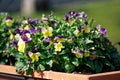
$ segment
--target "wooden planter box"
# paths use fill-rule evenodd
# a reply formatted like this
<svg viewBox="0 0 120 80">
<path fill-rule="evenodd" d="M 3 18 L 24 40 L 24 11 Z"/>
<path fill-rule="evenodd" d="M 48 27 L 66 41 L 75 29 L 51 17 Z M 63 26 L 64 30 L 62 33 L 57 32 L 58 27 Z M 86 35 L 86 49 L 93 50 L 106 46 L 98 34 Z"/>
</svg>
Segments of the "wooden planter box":
<svg viewBox="0 0 120 80">
<path fill-rule="evenodd" d="M 65 73 L 50 71 L 38 72 L 40 73 L 36 72 L 32 75 L 24 76 L 26 75 L 21 75 L 16 73 L 15 67 L 11 66 L 4 65 L 0 65 L 0 80 L 20 80 L 22 79 L 17 79 L 13 77 L 7 78 L 9 77 L 4 76 L 5 74 L 19 77 L 23 77 L 24 79 L 21 80 L 27 80 L 27 79 L 29 80 L 29 78 L 33 78 L 33 77 L 37 79 L 31 79 L 34 80 L 120 80 L 120 71 L 116 71 L 103 73 L 95 74 L 88 75 L 80 74 Z"/>
</svg>

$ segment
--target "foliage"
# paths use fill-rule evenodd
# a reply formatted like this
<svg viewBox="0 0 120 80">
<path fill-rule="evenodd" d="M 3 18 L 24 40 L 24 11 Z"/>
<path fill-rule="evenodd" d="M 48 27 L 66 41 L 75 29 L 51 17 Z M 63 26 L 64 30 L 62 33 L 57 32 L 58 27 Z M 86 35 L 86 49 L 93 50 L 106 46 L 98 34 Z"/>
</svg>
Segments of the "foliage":
<svg viewBox="0 0 120 80">
<path fill-rule="evenodd" d="M 7 13 L 0 13 L 0 64 L 4 64 L 13 65 L 12 63 L 15 63 L 15 60 L 13 59 L 15 59 L 12 55 L 9 49 L 10 45 L 10 41 L 12 41 L 9 39 L 13 37 L 12 33 L 13 35 L 12 31 L 14 31 L 15 27 L 19 24 L 17 22 L 13 22 L 13 18 L 9 17 Z"/>
<path fill-rule="evenodd" d="M 120 69 L 120 57 L 116 49 L 109 40 L 106 35 L 107 31 L 105 28 L 101 27 L 101 25 L 93 26 L 94 21 L 93 19 L 89 19 L 86 13 L 82 12 L 69 11 L 65 16 L 65 19 L 60 19 L 51 14 L 47 16 L 43 15 L 41 19 L 42 20 L 27 18 L 29 19 L 24 19 L 19 22 L 18 20 L 19 25 L 11 24 L 13 25 L 8 24 L 11 26 L 16 26 L 11 32 L 12 37 L 10 41 L 11 45 L 10 45 L 9 49 L 14 57 L 16 57 L 17 61 L 15 65 L 18 71 L 22 72 L 26 71 L 27 74 L 31 74 L 32 72 L 37 71 L 51 70 L 63 72 L 72 72 L 93 73 L 97 73 L 109 71 L 116 70 Z M 13 21 L 9 21 L 10 23 Z"/>
</svg>

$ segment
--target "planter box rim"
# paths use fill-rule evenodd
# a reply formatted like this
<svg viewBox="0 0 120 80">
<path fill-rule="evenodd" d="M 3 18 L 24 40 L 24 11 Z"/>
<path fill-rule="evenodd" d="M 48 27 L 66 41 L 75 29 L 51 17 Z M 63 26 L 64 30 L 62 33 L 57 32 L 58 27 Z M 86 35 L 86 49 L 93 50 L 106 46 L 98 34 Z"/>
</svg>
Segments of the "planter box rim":
<svg viewBox="0 0 120 80">
<path fill-rule="evenodd" d="M 101 73 L 93 74 L 82 74 L 70 73 L 58 72 L 54 71 L 50 71 L 36 72 L 34 74 L 35 79 L 36 78 L 50 79 L 54 80 L 58 79 L 56 80 L 113 80 L 115 77 L 115 80 L 120 80 L 120 70 L 118 71 L 114 71 Z M 0 65 L 0 73 L 4 73 L 16 75 L 21 75 L 17 73 L 15 67 L 14 66 L 4 65 Z M 22 75 L 25 76 L 33 77 L 33 76 L 29 75 Z"/>
</svg>

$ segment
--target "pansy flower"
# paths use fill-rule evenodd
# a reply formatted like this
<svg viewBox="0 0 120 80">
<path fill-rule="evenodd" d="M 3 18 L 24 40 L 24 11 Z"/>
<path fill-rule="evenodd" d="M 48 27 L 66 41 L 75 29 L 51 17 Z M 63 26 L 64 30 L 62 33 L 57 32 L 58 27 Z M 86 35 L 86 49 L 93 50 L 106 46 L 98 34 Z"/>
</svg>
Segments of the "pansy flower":
<svg viewBox="0 0 120 80">
<path fill-rule="evenodd" d="M 42 28 L 38 26 L 38 27 L 35 28 L 36 32 L 39 32 L 37 33 L 42 32 Z"/>
<path fill-rule="evenodd" d="M 63 43 L 58 42 L 60 43 L 55 43 L 55 47 L 54 45 L 55 49 L 55 51 L 61 52 L 59 51 L 63 50 L 61 49 L 65 47 L 61 44 Z"/>
<path fill-rule="evenodd" d="M 72 10 L 68 12 L 70 15 L 74 15 L 75 13 L 76 12 Z"/>
<path fill-rule="evenodd" d="M 36 23 L 36 25 L 39 21 L 37 18 L 30 21 L 33 23 Z"/>
<path fill-rule="evenodd" d="M 65 37 L 61 35 L 59 35 L 55 37 L 55 40 L 57 40 L 57 42 L 65 42 Z"/>
<path fill-rule="evenodd" d="M 86 26 L 84 28 L 85 33 L 89 33 L 90 31 L 90 27 Z"/>
<path fill-rule="evenodd" d="M 39 21 L 37 18 L 32 20 L 33 19 L 28 18 L 27 22 L 29 23 L 27 24 L 32 24 L 33 23 L 37 24 Z"/>
<path fill-rule="evenodd" d="M 86 20 L 84 23 L 87 27 L 88 23 Z"/>
<path fill-rule="evenodd" d="M 105 29 L 107 28 L 101 28 L 101 33 L 102 35 L 106 35 L 107 30 Z"/>
<path fill-rule="evenodd" d="M 87 18 L 87 14 L 84 12 L 77 12 L 75 16 L 78 18 Z"/>
<path fill-rule="evenodd" d="M 21 40 L 21 38 L 20 34 L 17 34 L 13 37 L 16 38 L 14 39 L 18 41 L 20 38 Z"/>
<path fill-rule="evenodd" d="M 69 14 L 66 14 L 65 19 L 67 22 L 69 20 L 70 16 Z"/>
<path fill-rule="evenodd" d="M 52 31 L 53 31 L 52 27 L 47 27 L 49 28 L 42 28 L 42 31 L 44 38 L 47 38 L 52 36 Z"/>
<path fill-rule="evenodd" d="M 12 26 L 13 22 L 13 19 L 9 16 L 7 16 L 6 19 L 6 24 L 8 27 Z"/>
<path fill-rule="evenodd" d="M 32 60 L 32 63 L 37 62 L 39 59 L 40 53 L 38 52 L 34 53 L 30 52 L 28 54 Z"/>
<path fill-rule="evenodd" d="M 30 29 L 30 25 L 26 25 L 24 28 L 24 30 L 29 30 Z"/>
<path fill-rule="evenodd" d="M 80 35 L 80 31 L 77 29 L 73 32 L 76 37 L 78 37 Z"/>
<path fill-rule="evenodd" d="M 23 41 L 28 42 L 32 40 L 30 33 L 26 33 L 25 35 L 21 35 L 23 36 L 21 37 Z"/>
<path fill-rule="evenodd" d="M 17 44 L 18 42 L 14 40 L 14 42 L 13 40 L 11 44 L 16 48 L 17 48 Z"/>
<path fill-rule="evenodd" d="M 24 54 L 25 48 L 25 42 L 21 39 L 19 39 L 17 46 L 18 46 L 18 50 L 19 52 L 23 52 Z"/>
<path fill-rule="evenodd" d="M 69 38 L 67 39 L 68 43 L 72 44 L 73 42 L 73 38 Z"/>
<path fill-rule="evenodd" d="M 46 42 L 50 42 L 51 40 L 51 38 L 44 38 L 43 41 Z"/>
<path fill-rule="evenodd" d="M 37 46 L 32 50 L 30 51 L 34 53 L 40 52 L 39 51 L 39 47 Z"/>
<path fill-rule="evenodd" d="M 23 30 L 24 29 L 20 27 L 16 29 L 16 33 L 20 35 L 22 35 Z"/>
<path fill-rule="evenodd" d="M 82 58 L 83 56 L 83 51 L 82 51 L 79 49 L 75 50 L 71 49 L 71 52 L 74 53 L 77 58 Z"/>
<path fill-rule="evenodd" d="M 31 35 L 29 30 L 24 30 L 22 33 L 21 37 L 23 41 L 28 42 L 32 40 Z"/>
<path fill-rule="evenodd" d="M 55 20 L 52 20 L 51 23 L 55 26 L 59 25 L 58 24 Z"/>
<path fill-rule="evenodd" d="M 38 32 L 32 27 L 31 26 L 29 30 L 31 34 L 35 34 L 33 33 Z"/>
<path fill-rule="evenodd" d="M 85 51 L 84 55 L 85 57 L 89 57 L 90 56 L 90 52 L 89 51 Z"/>
<path fill-rule="evenodd" d="M 11 41 L 14 37 L 14 36 L 11 32 L 10 37 Z"/>
<path fill-rule="evenodd" d="M 10 39 L 11 41 L 14 37 L 13 33 L 10 31 L 9 30 L 10 35 Z"/>
</svg>

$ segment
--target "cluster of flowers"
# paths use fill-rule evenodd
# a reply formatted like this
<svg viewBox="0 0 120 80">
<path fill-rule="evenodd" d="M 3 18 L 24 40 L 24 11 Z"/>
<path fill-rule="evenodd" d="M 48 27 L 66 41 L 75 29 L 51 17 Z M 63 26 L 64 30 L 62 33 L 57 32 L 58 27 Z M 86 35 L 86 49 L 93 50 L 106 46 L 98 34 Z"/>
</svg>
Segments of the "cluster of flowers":
<svg viewBox="0 0 120 80">
<path fill-rule="evenodd" d="M 107 39 L 106 34 L 107 30 L 106 29 L 101 27 L 101 25 L 96 25 L 98 26 L 94 27 L 93 26 L 94 19 L 89 19 L 86 13 L 82 12 L 79 12 L 71 11 L 66 14 L 65 19 L 61 20 L 57 18 L 52 14 L 48 16 L 43 15 L 41 19 L 42 20 L 34 19 L 30 19 L 30 18 L 23 20 L 19 26 L 17 26 L 16 30 L 10 32 L 10 37 L 12 45 L 10 46 L 14 46 L 14 52 L 16 49 L 15 57 L 17 57 L 17 61 L 16 66 L 19 71 L 27 71 L 28 74 L 30 74 L 36 70 L 39 71 L 48 70 L 52 70 L 66 72 L 75 72 L 73 71 L 80 72 L 88 72 L 93 73 L 102 72 L 106 66 L 109 67 L 109 70 L 113 70 L 117 69 L 113 66 L 114 62 L 110 60 L 114 58 L 115 57 L 111 57 L 112 53 L 118 52 L 115 50 L 113 50 L 114 48 L 109 40 Z M 13 22 L 14 22 L 12 18 L 8 17 L 6 19 L 6 25 L 8 26 L 12 26 Z"/>
</svg>

